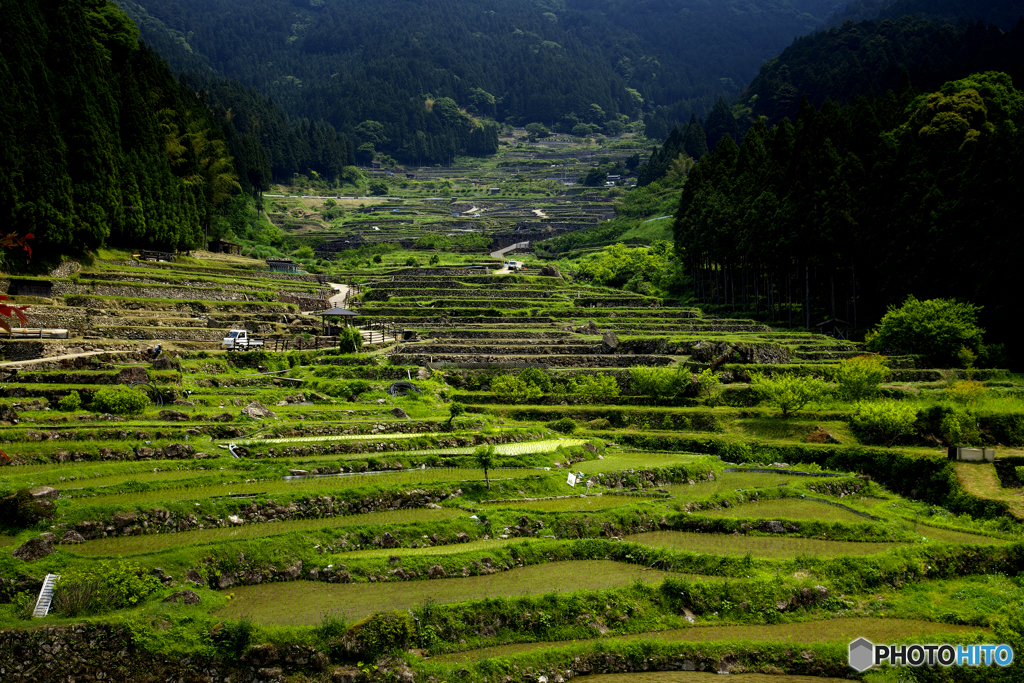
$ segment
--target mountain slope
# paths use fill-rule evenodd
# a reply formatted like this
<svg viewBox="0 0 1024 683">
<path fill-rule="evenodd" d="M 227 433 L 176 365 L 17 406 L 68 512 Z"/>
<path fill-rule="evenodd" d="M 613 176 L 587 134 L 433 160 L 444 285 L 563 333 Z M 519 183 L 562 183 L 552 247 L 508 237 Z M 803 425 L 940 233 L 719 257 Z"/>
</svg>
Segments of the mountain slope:
<svg viewBox="0 0 1024 683">
<path fill-rule="evenodd" d="M 992 25 L 939 23 L 906 16 L 896 20 L 853 22 L 799 39 L 777 57 L 765 63 L 741 99 L 751 121 L 765 115 L 770 122 L 795 115 L 802 96 L 806 96 L 814 106 L 819 106 L 827 99 L 849 104 L 858 96 L 876 94 L 898 89 L 904 72 L 909 74 L 910 83 L 920 90 L 936 90 L 946 81 L 962 78 L 972 73 L 993 70 L 1006 72 L 1019 80 L 1024 63 L 1024 22 L 1007 34 Z"/>
<path fill-rule="evenodd" d="M 846 20 L 856 22 L 872 19 L 898 19 L 907 15 L 920 19 L 950 23 L 956 23 L 961 19 L 968 21 L 991 23 L 1007 31 L 1013 27 L 1024 13 L 1024 3 L 1019 0 L 895 0 L 854 0 L 842 11 L 835 14 L 829 21 L 829 25 L 833 27 L 841 26 Z"/>
<path fill-rule="evenodd" d="M 459 129 L 467 126 L 453 112 L 435 117 L 430 104 L 445 99 L 478 121 L 485 118 L 521 125 L 534 120 L 567 132 L 582 121 L 612 135 L 643 112 L 665 104 L 704 114 L 722 94 L 736 93 L 756 72 L 759 64 L 798 36 L 819 26 L 842 5 L 841 0 L 731 0 L 713 3 L 688 0 L 461 0 L 457 2 L 396 0 L 371 3 L 341 0 L 124 0 L 119 4 L 137 21 L 145 38 L 179 70 L 210 70 L 261 90 L 291 117 L 322 119 L 355 137 L 356 146 L 373 145 L 375 151 L 423 161 L 443 161 L 458 150 Z M 359 126 L 369 120 L 383 124 L 380 134 L 360 134 Z"/>
</svg>

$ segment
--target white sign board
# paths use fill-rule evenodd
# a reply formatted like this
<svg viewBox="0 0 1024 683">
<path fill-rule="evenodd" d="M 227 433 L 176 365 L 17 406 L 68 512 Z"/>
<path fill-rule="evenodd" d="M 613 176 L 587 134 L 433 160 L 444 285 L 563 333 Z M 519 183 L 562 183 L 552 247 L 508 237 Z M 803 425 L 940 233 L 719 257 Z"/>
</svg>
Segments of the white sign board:
<svg viewBox="0 0 1024 683">
<path fill-rule="evenodd" d="M 577 484 L 577 479 L 575 474 L 570 472 L 567 478 L 567 484 L 573 487 Z"/>
</svg>

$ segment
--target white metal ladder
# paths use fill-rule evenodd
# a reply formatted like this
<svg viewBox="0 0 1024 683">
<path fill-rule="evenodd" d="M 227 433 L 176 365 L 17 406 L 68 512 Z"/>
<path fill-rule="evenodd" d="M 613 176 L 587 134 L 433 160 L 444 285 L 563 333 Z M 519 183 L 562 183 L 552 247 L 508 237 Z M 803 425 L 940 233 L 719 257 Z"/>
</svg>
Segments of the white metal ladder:
<svg viewBox="0 0 1024 683">
<path fill-rule="evenodd" d="M 52 602 L 54 586 L 57 580 L 61 577 L 55 574 L 47 574 L 44 581 L 37 600 L 32 617 L 43 617 L 47 616 Z"/>
</svg>

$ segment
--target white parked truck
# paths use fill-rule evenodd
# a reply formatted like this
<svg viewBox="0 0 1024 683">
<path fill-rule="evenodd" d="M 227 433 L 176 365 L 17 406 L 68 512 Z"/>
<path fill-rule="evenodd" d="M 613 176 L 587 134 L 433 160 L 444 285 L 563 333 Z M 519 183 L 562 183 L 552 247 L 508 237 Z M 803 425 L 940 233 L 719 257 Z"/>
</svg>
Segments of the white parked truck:
<svg viewBox="0 0 1024 683">
<path fill-rule="evenodd" d="M 231 330 L 228 335 L 222 340 L 222 347 L 228 350 L 244 350 L 264 346 L 264 340 L 251 337 L 248 335 L 246 330 Z"/>
</svg>

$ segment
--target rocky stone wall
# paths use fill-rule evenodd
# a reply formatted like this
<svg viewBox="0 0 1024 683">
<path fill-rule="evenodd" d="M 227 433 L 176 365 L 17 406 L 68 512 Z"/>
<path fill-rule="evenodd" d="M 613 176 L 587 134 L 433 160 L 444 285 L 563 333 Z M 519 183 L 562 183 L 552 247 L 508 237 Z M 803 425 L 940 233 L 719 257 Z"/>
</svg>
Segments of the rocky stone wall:
<svg viewBox="0 0 1024 683">
<path fill-rule="evenodd" d="M 4 361 L 23 361 L 65 355 L 99 351 L 108 352 L 135 351 L 146 347 L 137 343 L 101 343 L 92 341 L 72 340 L 5 340 L 0 342 L 0 357 Z"/>
<path fill-rule="evenodd" d="M 213 329 L 190 327 L 152 327 L 130 326 L 100 326 L 96 328 L 106 337 L 115 339 L 185 341 L 220 342 L 226 335 L 226 331 L 222 328 Z M 271 332 L 268 325 L 254 324 L 250 331 L 263 334 Z M 246 324 L 247 329 L 251 326 Z"/>
<path fill-rule="evenodd" d="M 210 301 L 257 301 L 256 292 L 215 288 L 158 286 L 140 286 L 105 284 L 98 284 L 91 286 L 66 281 L 54 283 L 53 296 L 94 295 L 110 297 L 195 300 Z"/>
<path fill-rule="evenodd" d="M 198 657 L 169 657 L 148 652 L 137 645 L 129 629 L 122 626 L 91 624 L 23 630 L 0 630 L 0 680 L 13 683 L 72 683 L 91 681 L 107 683 L 153 683 L 157 681 L 173 681 L 177 683 L 203 683 L 226 681 L 234 683 L 284 683 L 286 675 L 303 673 L 313 677 L 303 680 L 353 683 L 358 670 L 354 669 L 348 675 L 337 667 L 332 670 L 328 656 L 308 646 L 293 645 L 280 651 L 270 646 L 274 656 L 268 658 L 265 645 L 261 652 L 252 647 L 240 661 Z"/>
<path fill-rule="evenodd" d="M 664 356 L 642 355 L 624 355 L 613 354 L 581 356 L 569 356 L 551 355 L 530 357 L 526 356 L 465 355 L 459 354 L 436 356 L 417 354 L 395 354 L 392 358 L 393 363 L 412 364 L 433 367 L 484 367 L 490 365 L 501 367 L 518 361 L 533 364 L 543 364 L 553 367 L 582 367 L 605 368 L 629 367 L 638 365 L 651 366 L 666 366 L 674 362 L 672 358 Z"/>
<path fill-rule="evenodd" d="M 105 519 L 80 521 L 70 528 L 87 540 L 91 539 L 192 531 L 200 529 L 232 527 L 250 524 L 305 519 L 316 519 L 356 514 L 428 507 L 461 496 L 462 491 L 412 489 L 407 491 L 382 492 L 362 498 L 347 500 L 330 496 L 313 496 L 281 503 L 269 500 L 264 503 L 241 504 L 236 508 L 220 515 L 209 514 L 201 515 L 156 508 L 147 511 L 117 512 Z M 59 532 L 68 530 L 58 525 Z"/>
<path fill-rule="evenodd" d="M 236 275 L 240 277 L 318 283 L 323 283 L 325 280 L 324 276 L 318 275 L 283 273 L 257 270 L 249 271 L 242 270 L 236 271 L 226 271 L 225 269 L 209 268 L 198 266 L 183 267 L 179 264 L 175 265 L 129 260 L 122 262 L 122 265 L 159 270 L 172 270 L 177 273 L 184 271 L 195 273 L 204 273 L 213 276 L 227 276 Z M 67 277 L 64 275 L 50 275 L 54 277 Z"/>
</svg>

